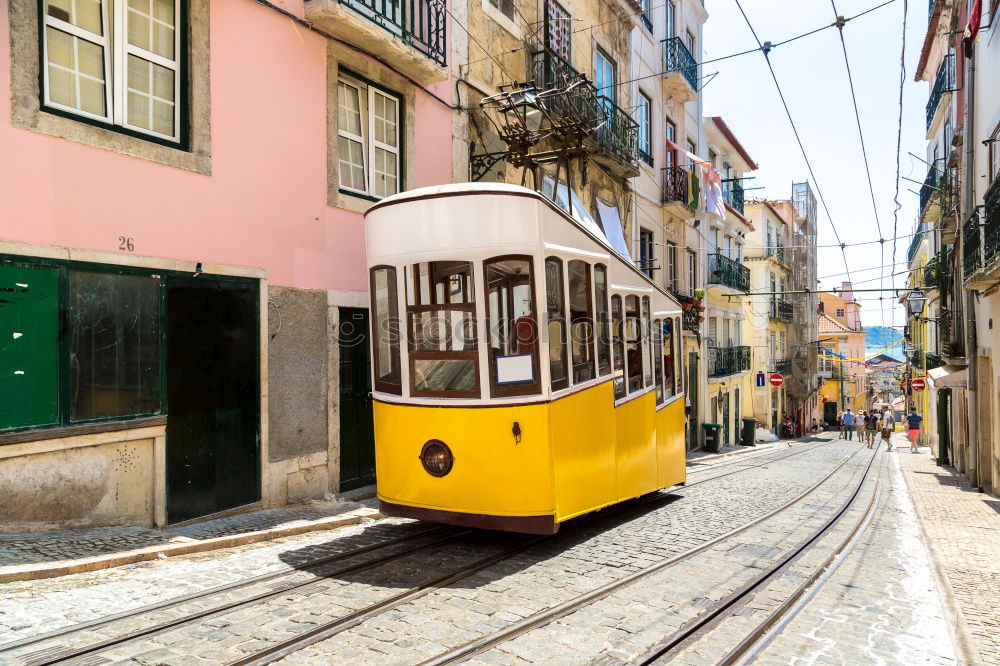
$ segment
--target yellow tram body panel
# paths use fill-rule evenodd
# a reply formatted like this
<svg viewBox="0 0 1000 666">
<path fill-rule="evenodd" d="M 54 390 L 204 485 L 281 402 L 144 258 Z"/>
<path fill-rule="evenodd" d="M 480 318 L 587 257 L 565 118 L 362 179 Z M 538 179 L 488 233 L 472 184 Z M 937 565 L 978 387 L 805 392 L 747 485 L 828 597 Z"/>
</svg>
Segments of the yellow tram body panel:
<svg viewBox="0 0 1000 666">
<path fill-rule="evenodd" d="M 443 520 L 443 514 L 476 515 L 504 518 L 545 517 L 554 525 L 582 514 L 685 481 L 684 419 L 682 398 L 656 410 L 653 390 L 615 407 L 611 380 L 552 401 L 526 405 L 486 407 L 437 407 L 376 402 L 374 409 L 378 495 L 383 502 L 435 512 L 434 518 Z M 454 466 L 446 476 L 434 478 L 424 470 L 418 457 L 423 443 L 434 438 L 445 442 L 454 454 Z M 519 443 L 511 432 L 515 421 L 522 431 Z M 491 526 L 504 527 L 502 519 Z"/>
</svg>

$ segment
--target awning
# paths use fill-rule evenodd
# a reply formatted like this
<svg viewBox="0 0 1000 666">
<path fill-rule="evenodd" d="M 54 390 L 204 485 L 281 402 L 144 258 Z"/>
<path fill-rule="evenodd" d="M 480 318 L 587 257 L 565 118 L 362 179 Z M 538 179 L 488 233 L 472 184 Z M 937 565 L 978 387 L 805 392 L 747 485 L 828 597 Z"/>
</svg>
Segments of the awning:
<svg viewBox="0 0 1000 666">
<path fill-rule="evenodd" d="M 931 386 L 938 388 L 967 388 L 968 383 L 967 374 L 967 368 L 962 368 L 958 366 L 948 365 L 936 368 L 928 370 L 928 376 Z"/>
</svg>

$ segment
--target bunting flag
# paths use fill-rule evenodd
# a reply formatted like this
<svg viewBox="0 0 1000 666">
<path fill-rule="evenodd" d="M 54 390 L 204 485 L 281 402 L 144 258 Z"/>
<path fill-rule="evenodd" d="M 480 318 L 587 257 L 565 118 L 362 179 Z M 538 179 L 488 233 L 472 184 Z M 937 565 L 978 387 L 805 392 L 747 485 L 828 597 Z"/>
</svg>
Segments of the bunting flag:
<svg viewBox="0 0 1000 666">
<path fill-rule="evenodd" d="M 718 215 L 721 219 L 725 219 L 724 207 L 721 196 L 721 174 L 706 160 L 684 149 L 669 139 L 664 139 L 667 147 L 678 154 L 686 157 L 690 165 L 688 183 L 688 198 L 690 210 L 695 213 L 701 210 Z M 704 206 L 702 200 L 703 191 L 705 196 Z M 712 192 L 717 188 L 717 192 Z"/>
</svg>

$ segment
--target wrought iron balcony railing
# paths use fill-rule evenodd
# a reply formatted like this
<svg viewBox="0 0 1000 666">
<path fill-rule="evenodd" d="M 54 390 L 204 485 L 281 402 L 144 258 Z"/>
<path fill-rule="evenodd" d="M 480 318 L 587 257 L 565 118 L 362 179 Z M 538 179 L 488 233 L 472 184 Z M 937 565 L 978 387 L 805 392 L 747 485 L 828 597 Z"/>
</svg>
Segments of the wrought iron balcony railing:
<svg viewBox="0 0 1000 666">
<path fill-rule="evenodd" d="M 785 358 L 773 360 L 773 372 L 775 372 L 783 375 L 787 375 L 791 373 L 791 359 Z"/>
<path fill-rule="evenodd" d="M 680 203 L 686 206 L 689 202 L 689 194 L 690 174 L 686 168 L 681 166 L 674 166 L 661 169 L 662 181 L 662 203 Z"/>
<path fill-rule="evenodd" d="M 917 225 L 917 231 L 913 234 L 907 253 L 907 259 L 908 263 L 913 261 L 920 244 L 925 235 L 925 226 L 922 222 Z"/>
<path fill-rule="evenodd" d="M 780 263 L 785 264 L 785 249 L 781 240 L 777 240 L 776 245 L 767 247 L 766 252 L 766 257 L 773 257 Z"/>
<path fill-rule="evenodd" d="M 988 268 L 993 267 L 1000 256 L 1000 178 L 995 178 L 992 184 L 987 190 L 984 197 L 983 242 L 983 265 Z"/>
<path fill-rule="evenodd" d="M 663 49 L 663 73 L 680 72 L 688 83 L 693 91 L 697 91 L 698 73 L 698 67 L 696 61 L 680 37 L 672 37 L 661 41 Z"/>
<path fill-rule="evenodd" d="M 925 207 L 937 190 L 940 180 L 939 169 L 937 165 L 932 165 L 929 169 L 919 193 L 920 199 L 920 210 L 923 211 Z"/>
<path fill-rule="evenodd" d="M 772 298 L 770 306 L 770 318 L 787 323 L 791 322 L 794 316 L 794 307 L 792 303 L 784 299 L 776 298 Z"/>
<path fill-rule="evenodd" d="M 982 231 L 979 213 L 976 208 L 963 224 L 962 234 L 963 256 L 963 276 L 967 281 L 982 265 Z"/>
<path fill-rule="evenodd" d="M 747 346 L 715 347 L 709 346 L 708 351 L 708 376 L 713 378 L 731 375 L 749 370 L 751 362 L 751 348 Z"/>
<path fill-rule="evenodd" d="M 942 60 L 938 69 L 930 96 L 926 106 L 926 128 L 930 129 L 938 107 L 944 94 L 955 90 L 955 73 L 954 54 L 946 54 Z"/>
<path fill-rule="evenodd" d="M 949 263 L 952 250 L 950 246 L 943 249 L 930 261 L 924 267 L 924 286 L 929 289 L 939 289 L 943 291 L 947 289 L 947 281 L 949 269 Z"/>
<path fill-rule="evenodd" d="M 737 180 L 722 180 L 722 189 L 723 197 L 727 204 L 743 216 L 744 212 L 744 189 L 741 183 Z"/>
<path fill-rule="evenodd" d="M 744 292 L 749 292 L 750 286 L 750 271 L 748 267 L 720 253 L 713 253 L 708 255 L 708 284 L 716 284 L 726 286 Z"/>
<path fill-rule="evenodd" d="M 940 356 L 917 349 L 914 351 L 910 361 L 912 367 L 918 371 L 934 369 L 934 368 L 941 367 L 944 363 Z"/>
<path fill-rule="evenodd" d="M 447 66 L 446 13 L 444 0 L 338 0 L 343 4 L 442 66 Z"/>
<path fill-rule="evenodd" d="M 606 122 L 596 131 L 599 144 L 621 162 L 634 166 L 638 165 L 638 123 L 623 109 L 616 104 L 611 98 L 602 96 L 597 99 L 606 112 Z"/>
<path fill-rule="evenodd" d="M 698 320 L 700 313 L 696 310 L 692 308 L 691 309 L 682 311 L 682 328 L 688 331 L 697 332 L 701 329 Z"/>
</svg>

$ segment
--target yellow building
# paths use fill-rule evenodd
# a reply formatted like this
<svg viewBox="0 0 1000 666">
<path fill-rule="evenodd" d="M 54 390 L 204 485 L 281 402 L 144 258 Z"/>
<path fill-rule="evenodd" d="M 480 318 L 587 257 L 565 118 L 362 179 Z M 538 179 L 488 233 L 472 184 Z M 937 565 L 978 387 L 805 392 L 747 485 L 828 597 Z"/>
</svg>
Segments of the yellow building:
<svg viewBox="0 0 1000 666">
<path fill-rule="evenodd" d="M 868 408 L 867 368 L 861 362 L 842 362 L 838 357 L 849 359 L 863 359 L 865 352 L 865 335 L 860 318 L 860 303 L 854 300 L 849 283 L 844 283 L 843 296 L 832 294 L 821 294 L 820 299 L 823 311 L 819 316 L 818 330 L 821 348 L 828 350 L 833 354 L 820 353 L 820 376 L 823 380 L 822 393 L 822 419 L 832 424 L 836 422 L 837 415 L 848 407 L 856 413 Z"/>
</svg>

